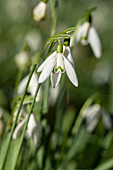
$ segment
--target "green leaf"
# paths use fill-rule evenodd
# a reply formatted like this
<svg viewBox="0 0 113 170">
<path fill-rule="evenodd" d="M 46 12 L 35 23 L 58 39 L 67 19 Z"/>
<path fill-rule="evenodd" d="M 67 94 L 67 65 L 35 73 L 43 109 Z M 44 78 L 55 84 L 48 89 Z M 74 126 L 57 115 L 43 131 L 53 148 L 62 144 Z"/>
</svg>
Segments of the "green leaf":
<svg viewBox="0 0 113 170">
<path fill-rule="evenodd" d="M 15 140 L 12 140 L 10 145 L 7 157 L 4 167 L 4 170 L 8 170 L 6 169 L 10 170 L 14 170 L 16 165 L 16 158 L 20 148 L 21 138 L 21 137 Z"/>
<path fill-rule="evenodd" d="M 112 168 L 113 168 L 113 158 L 110 159 L 97 167 L 97 168 L 94 169 L 96 170 L 106 170 Z"/>
</svg>

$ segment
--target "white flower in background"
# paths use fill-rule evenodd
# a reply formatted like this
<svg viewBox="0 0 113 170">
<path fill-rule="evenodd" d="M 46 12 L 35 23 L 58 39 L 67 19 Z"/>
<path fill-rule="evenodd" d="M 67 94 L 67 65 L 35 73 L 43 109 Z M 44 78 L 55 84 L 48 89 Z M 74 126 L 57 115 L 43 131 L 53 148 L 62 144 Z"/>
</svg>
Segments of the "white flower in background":
<svg viewBox="0 0 113 170">
<path fill-rule="evenodd" d="M 111 73 L 112 69 L 110 63 L 107 61 L 103 61 L 102 63 L 102 60 L 99 64 L 98 62 L 97 65 L 96 65 L 94 70 L 93 73 L 92 77 L 94 84 L 98 84 L 101 85 L 107 83 L 108 83 L 110 76 L 111 75 L 113 75 Z"/>
<path fill-rule="evenodd" d="M 41 125 L 36 119 L 33 113 L 32 113 L 29 120 L 26 132 L 26 136 L 31 137 L 33 140 L 35 144 L 38 144 L 41 132 Z M 21 134 L 25 124 L 28 116 L 27 113 L 25 113 L 22 109 L 21 116 L 19 115 L 21 117 L 21 121 L 19 120 L 17 125 L 14 131 L 13 135 L 13 139 L 17 139 L 20 134 Z M 17 109 L 14 114 L 16 117 L 17 111 Z"/>
<path fill-rule="evenodd" d="M 72 64 L 69 59 L 64 56 L 62 52 L 63 52 L 63 47 L 60 43 L 57 47 L 57 51 L 53 52 L 41 65 L 38 69 L 37 72 L 41 72 L 40 76 L 39 77 L 39 83 L 41 83 L 45 81 L 49 76 L 50 74 L 51 76 L 51 82 L 53 87 L 56 87 L 58 84 L 61 78 L 61 76 L 65 71 L 67 75 L 71 82 L 76 86 L 78 86 L 78 81 L 75 70 Z"/>
<path fill-rule="evenodd" d="M 96 58 L 100 58 L 101 57 L 102 49 L 100 40 L 95 28 L 94 28 L 90 22 L 87 21 L 80 26 L 76 35 L 76 44 L 79 42 L 81 42 L 82 45 L 87 45 L 89 42 L 91 49 L 92 47 L 92 50 Z"/>
<path fill-rule="evenodd" d="M 35 72 L 32 76 L 31 80 L 28 87 L 28 92 L 30 92 L 32 96 L 34 96 L 36 91 L 38 81 L 38 77 L 36 73 Z M 29 76 L 29 75 L 25 77 L 20 83 L 18 87 L 18 94 L 22 94 L 24 92 Z M 39 90 L 37 94 L 36 101 L 38 102 L 40 99 L 40 92 L 41 88 L 39 88 Z"/>
<path fill-rule="evenodd" d="M 20 70 L 24 68 L 28 61 L 28 56 L 27 52 L 23 51 L 22 51 L 15 56 L 15 61 L 17 65 Z"/>
<path fill-rule="evenodd" d="M 30 138 L 31 136 L 35 144 L 39 144 L 38 143 L 40 139 L 40 136 L 42 129 L 41 125 L 35 118 L 33 114 L 31 114 L 28 124 L 28 126 L 27 133 Z"/>
<path fill-rule="evenodd" d="M 40 32 L 37 30 L 33 29 L 31 30 L 26 34 L 25 41 L 30 48 L 35 51 L 36 51 L 40 48 L 41 36 Z"/>
<path fill-rule="evenodd" d="M 92 132 L 96 127 L 101 117 L 103 123 L 106 128 L 106 129 L 110 129 L 112 126 L 112 122 L 110 117 L 106 110 L 101 106 L 99 104 L 95 104 L 90 106 L 83 112 L 83 116 L 86 120 L 87 130 L 90 132 Z"/>
<path fill-rule="evenodd" d="M 36 22 L 40 22 L 41 20 L 45 18 L 47 7 L 47 3 L 46 3 L 42 1 L 40 2 L 39 2 L 37 6 L 34 8 L 33 13 L 33 17 Z"/>
</svg>

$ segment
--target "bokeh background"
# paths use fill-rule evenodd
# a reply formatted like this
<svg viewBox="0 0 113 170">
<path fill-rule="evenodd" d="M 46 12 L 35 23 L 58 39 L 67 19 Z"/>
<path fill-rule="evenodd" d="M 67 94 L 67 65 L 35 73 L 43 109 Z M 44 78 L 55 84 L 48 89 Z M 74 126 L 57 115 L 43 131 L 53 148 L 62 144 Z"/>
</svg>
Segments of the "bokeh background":
<svg viewBox="0 0 113 170">
<path fill-rule="evenodd" d="M 97 99 L 97 103 L 101 104 L 105 108 L 112 119 L 113 111 L 113 43 L 113 0 L 81 0 L 77 1 L 73 0 L 59 0 L 58 12 L 58 16 L 56 32 L 57 33 L 67 28 L 75 26 L 86 10 L 96 6 L 98 8 L 92 14 L 93 20 L 93 24 L 98 32 L 102 45 L 102 55 L 100 59 L 96 59 L 89 45 L 85 46 L 81 46 L 80 44 L 73 48 L 72 52 L 75 62 L 76 70 L 78 77 L 79 83 L 79 87 L 77 88 L 72 85 L 66 77 L 65 82 L 66 80 L 65 86 L 67 94 L 67 114 L 72 112 L 72 115 L 79 112 L 82 106 L 87 99 L 92 95 L 96 93 L 101 93 L 101 98 Z M 48 9 L 46 19 L 37 25 L 33 19 L 32 12 L 35 5 L 40 1 L 32 0 L 22 0 L 24 1 L 16 0 L 0 0 L 0 106 L 6 110 L 10 115 L 11 111 L 11 102 L 15 95 L 15 86 L 16 80 L 18 73 L 18 67 L 15 61 L 15 56 L 23 51 L 27 52 L 29 60 L 33 62 L 33 55 L 38 52 L 43 42 L 50 36 L 51 21 L 51 17 L 50 2 L 48 5 Z M 73 167 L 78 166 L 78 168 L 94 168 L 105 161 L 110 159 L 113 155 L 113 132 L 112 127 L 108 132 L 100 120 L 96 129 L 93 133 L 85 133 L 83 130 L 78 137 L 79 139 L 78 143 L 76 143 L 76 148 L 72 163 L 69 166 Z M 23 73 L 23 77 L 27 74 L 30 66 L 29 62 Z M 31 44 L 32 48 L 29 48 L 29 44 Z M 68 118 L 66 124 L 68 127 Z M 103 142 L 104 138 L 106 140 Z"/>
</svg>

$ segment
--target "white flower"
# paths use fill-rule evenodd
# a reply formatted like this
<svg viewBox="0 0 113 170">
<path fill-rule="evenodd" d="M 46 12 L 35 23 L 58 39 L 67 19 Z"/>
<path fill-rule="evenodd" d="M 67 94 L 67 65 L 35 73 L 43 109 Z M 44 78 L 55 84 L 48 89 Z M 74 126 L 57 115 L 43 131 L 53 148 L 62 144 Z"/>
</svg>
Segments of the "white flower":
<svg viewBox="0 0 113 170">
<path fill-rule="evenodd" d="M 112 126 L 112 122 L 109 115 L 103 107 L 98 104 L 96 104 L 89 106 L 83 113 L 83 115 L 86 120 L 87 130 L 90 132 L 92 132 L 95 128 L 98 123 L 98 122 L 101 116 L 102 120 L 102 121 L 104 125 L 107 129 L 110 129 Z"/>
<path fill-rule="evenodd" d="M 41 72 L 39 79 L 39 83 L 41 83 L 45 81 L 49 76 L 51 73 L 51 82 L 53 87 L 56 87 L 58 84 L 60 80 L 62 73 L 66 72 L 67 75 L 71 82 L 76 86 L 78 86 L 78 80 L 75 72 L 73 60 L 72 62 L 71 59 L 67 58 L 70 56 L 70 52 L 68 48 L 65 48 L 67 54 L 67 50 L 68 51 L 68 55 L 66 54 L 67 56 L 65 57 L 63 54 L 63 53 L 56 52 L 56 51 L 51 54 L 41 65 L 38 69 L 37 72 Z M 61 45 L 60 43 L 59 45 Z"/>
<path fill-rule="evenodd" d="M 31 80 L 29 84 L 28 90 L 31 94 L 33 97 L 35 95 L 36 87 L 37 89 L 38 78 L 36 73 L 35 72 L 32 76 Z M 18 94 L 22 94 L 24 92 L 29 76 L 29 75 L 25 77 L 20 83 L 18 87 Z M 40 87 L 36 98 L 37 103 L 40 99 Z"/>
<path fill-rule="evenodd" d="M 45 14 L 46 16 L 47 4 L 46 3 L 41 1 L 42 2 L 38 2 L 40 3 L 34 8 L 33 13 L 33 17 L 36 22 L 40 22 L 43 18 L 44 20 Z"/>
<path fill-rule="evenodd" d="M 28 137 L 32 137 L 33 140 L 35 144 L 38 144 L 41 132 L 41 125 L 36 119 L 33 113 L 32 113 L 29 120 L 26 132 L 26 134 Z M 27 113 L 22 112 L 24 113 L 23 117 L 24 116 L 22 120 L 18 123 L 14 131 L 13 135 L 13 139 L 17 139 L 20 134 L 21 134 L 25 124 L 28 116 Z"/>
<path fill-rule="evenodd" d="M 31 114 L 28 124 L 28 126 L 27 133 L 30 138 L 31 136 L 35 144 L 38 144 L 40 136 L 42 129 L 41 125 L 36 119 L 33 114 Z"/>
<path fill-rule="evenodd" d="M 100 40 L 95 28 L 88 22 L 86 22 L 80 26 L 76 35 L 76 43 L 81 42 L 83 46 L 84 45 L 85 45 L 89 43 L 96 58 L 100 58 L 101 56 L 102 51 L 101 44 Z"/>
<path fill-rule="evenodd" d="M 28 56 L 27 52 L 23 51 L 22 51 L 15 56 L 15 61 L 17 65 L 20 70 L 24 68 L 24 67 L 28 61 Z"/>
<path fill-rule="evenodd" d="M 33 29 L 31 30 L 26 34 L 25 41 L 30 48 L 35 51 L 38 51 L 39 47 L 40 49 L 41 36 L 40 32 L 37 30 Z"/>
</svg>

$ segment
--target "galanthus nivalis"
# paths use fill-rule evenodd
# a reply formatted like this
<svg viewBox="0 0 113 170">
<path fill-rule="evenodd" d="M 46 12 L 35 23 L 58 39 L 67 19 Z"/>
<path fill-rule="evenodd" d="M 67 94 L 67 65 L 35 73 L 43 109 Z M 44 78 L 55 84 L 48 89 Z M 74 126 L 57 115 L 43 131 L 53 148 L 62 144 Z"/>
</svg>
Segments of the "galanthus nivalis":
<svg viewBox="0 0 113 170">
<path fill-rule="evenodd" d="M 50 55 L 41 65 L 38 69 L 37 72 L 41 72 L 40 76 L 39 77 L 39 83 L 43 83 L 49 76 L 50 74 L 51 76 L 51 82 L 53 87 L 56 87 L 58 84 L 61 78 L 61 76 L 65 71 L 67 75 L 71 82 L 76 86 L 78 86 L 78 81 L 74 67 L 70 60 L 69 61 L 68 57 L 65 57 L 63 53 L 63 48 L 62 44 L 58 44 L 57 46 L 57 50 Z"/>
<path fill-rule="evenodd" d="M 32 76 L 31 80 L 29 84 L 28 91 L 32 94 L 30 95 L 34 96 L 36 91 L 38 79 L 38 77 L 36 73 L 35 72 Z M 18 94 L 22 94 L 24 92 L 29 76 L 29 75 L 25 77 L 20 83 L 18 87 Z M 40 99 L 40 89 L 42 88 L 40 88 L 36 97 L 36 98 L 37 103 Z"/>
<path fill-rule="evenodd" d="M 26 132 L 26 135 L 32 138 L 35 144 L 38 144 L 40 135 L 41 133 L 41 128 L 42 130 L 41 125 L 38 121 L 37 121 L 33 113 L 32 113 L 29 120 L 28 125 Z M 19 120 L 17 125 L 14 131 L 13 135 L 13 139 L 17 139 L 20 134 L 21 134 L 25 124 L 28 116 L 27 113 L 25 113 L 22 109 L 21 111 L 21 115 L 18 116 L 22 118 L 21 119 L 19 118 L 21 120 Z M 14 116 L 16 116 L 17 112 L 17 109 L 14 114 Z M 15 117 L 14 117 L 13 122 L 15 118 Z"/>
<path fill-rule="evenodd" d="M 100 40 L 95 28 L 92 26 L 91 21 L 92 20 L 88 21 L 87 21 L 80 26 L 76 35 L 76 43 L 81 42 L 82 45 L 87 45 L 89 42 L 91 49 L 92 47 L 92 50 L 96 58 L 100 58 L 101 57 L 102 49 Z"/>
<path fill-rule="evenodd" d="M 41 20 L 45 18 L 47 7 L 47 3 L 42 1 L 40 2 L 39 2 L 37 6 L 34 8 L 33 13 L 33 17 L 36 22 L 40 22 Z"/>
<path fill-rule="evenodd" d="M 102 120 L 102 121 L 104 125 L 106 128 L 106 129 L 110 129 L 112 126 L 112 122 L 110 117 L 106 110 L 100 105 L 98 104 L 94 104 L 88 107 L 88 108 L 84 110 L 83 115 L 83 116 L 86 120 L 87 130 L 90 132 L 92 132 L 95 128 L 97 125 L 100 118 L 101 116 Z"/>
</svg>

